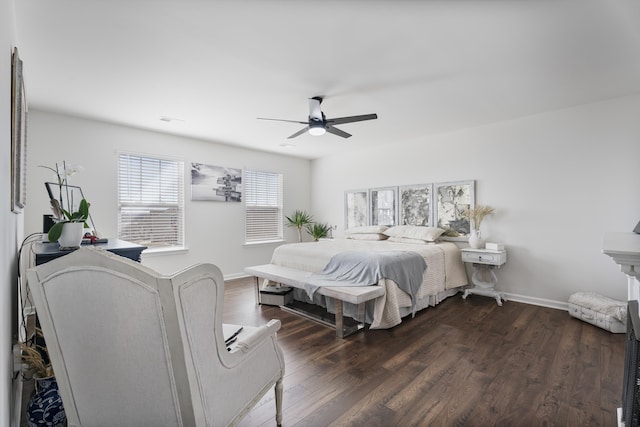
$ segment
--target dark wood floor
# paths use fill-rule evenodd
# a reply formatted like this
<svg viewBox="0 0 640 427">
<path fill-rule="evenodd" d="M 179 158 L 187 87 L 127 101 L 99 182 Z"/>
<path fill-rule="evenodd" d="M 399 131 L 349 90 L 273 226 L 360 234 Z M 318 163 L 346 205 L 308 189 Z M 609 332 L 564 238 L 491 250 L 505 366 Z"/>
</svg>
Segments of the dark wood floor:
<svg viewBox="0 0 640 427">
<path fill-rule="evenodd" d="M 448 299 L 436 307 L 424 310 L 391 330 L 367 330 L 340 341 L 329 328 L 274 307 L 254 305 L 253 280 L 241 279 L 226 282 L 224 322 L 257 325 L 273 318 L 281 319 L 282 328 L 278 336 L 285 358 L 283 426 L 614 426 L 621 397 L 625 339 L 624 334 L 613 334 L 573 318 L 563 311 L 508 301 L 498 308 L 494 299 L 473 295 L 463 300 L 458 295 Z M 269 393 L 239 425 L 246 427 L 275 426 L 273 393 Z"/>
</svg>

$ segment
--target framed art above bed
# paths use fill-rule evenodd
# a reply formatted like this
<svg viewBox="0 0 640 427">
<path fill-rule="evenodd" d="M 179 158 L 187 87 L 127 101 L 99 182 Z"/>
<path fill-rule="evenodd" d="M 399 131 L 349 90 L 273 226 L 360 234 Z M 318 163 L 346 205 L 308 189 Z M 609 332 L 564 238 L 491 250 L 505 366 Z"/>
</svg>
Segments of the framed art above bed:
<svg viewBox="0 0 640 427">
<path fill-rule="evenodd" d="M 434 184 L 435 216 L 434 223 L 436 227 L 444 229 L 450 228 L 456 231 L 462 236 L 467 236 L 470 232 L 470 225 L 469 220 L 463 216 L 467 211 L 475 206 L 475 180 L 467 181 L 447 182 Z"/>
<path fill-rule="evenodd" d="M 447 236 L 448 239 L 457 239 L 467 237 L 470 232 L 470 223 L 464 214 L 470 209 L 475 207 L 475 180 L 434 183 L 407 185 L 396 187 L 387 187 L 364 190 L 353 190 L 345 191 L 345 230 L 357 227 L 379 225 L 393 226 L 398 225 L 405 225 L 435 227 L 454 230 L 460 237 Z"/>
<path fill-rule="evenodd" d="M 371 210 L 371 225 L 385 225 L 390 226 L 397 225 L 397 187 L 388 187 L 384 188 L 370 189 L 369 195 Z"/>
<path fill-rule="evenodd" d="M 369 223 L 369 208 L 368 189 L 362 190 L 345 191 L 345 229 L 349 229 L 357 227 L 367 226 Z"/>
<path fill-rule="evenodd" d="M 399 187 L 399 203 L 400 225 L 408 225 L 431 226 L 432 222 L 432 192 L 433 184 L 423 184 L 417 185 L 403 186 Z"/>
</svg>

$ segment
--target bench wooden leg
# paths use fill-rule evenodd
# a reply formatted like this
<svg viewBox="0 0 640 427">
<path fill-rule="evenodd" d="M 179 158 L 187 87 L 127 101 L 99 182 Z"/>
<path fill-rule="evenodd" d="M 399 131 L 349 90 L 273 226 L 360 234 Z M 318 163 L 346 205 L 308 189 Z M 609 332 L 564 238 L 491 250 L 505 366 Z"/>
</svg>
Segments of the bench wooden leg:
<svg viewBox="0 0 640 427">
<path fill-rule="evenodd" d="M 335 318 L 336 336 L 339 338 L 344 338 L 345 334 L 344 328 L 343 309 L 343 301 L 335 299 Z"/>
<path fill-rule="evenodd" d="M 260 305 L 260 279 L 257 277 L 255 277 L 255 299 L 256 305 Z"/>
</svg>

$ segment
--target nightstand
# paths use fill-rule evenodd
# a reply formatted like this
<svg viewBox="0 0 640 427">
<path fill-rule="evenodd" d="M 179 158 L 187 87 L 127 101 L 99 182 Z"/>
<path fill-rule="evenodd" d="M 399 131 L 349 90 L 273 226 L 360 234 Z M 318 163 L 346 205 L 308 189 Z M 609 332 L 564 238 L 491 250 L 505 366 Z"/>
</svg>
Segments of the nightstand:
<svg viewBox="0 0 640 427">
<path fill-rule="evenodd" d="M 462 297 L 465 300 L 469 294 L 476 294 L 495 298 L 498 305 L 502 307 L 502 300 L 507 300 L 504 296 L 494 289 L 497 282 L 497 277 L 494 270 L 502 265 L 506 263 L 507 257 L 506 249 L 497 251 L 484 249 L 474 249 L 466 248 L 461 250 L 462 262 L 472 263 L 473 271 L 471 280 L 475 287 L 466 289 Z"/>
</svg>

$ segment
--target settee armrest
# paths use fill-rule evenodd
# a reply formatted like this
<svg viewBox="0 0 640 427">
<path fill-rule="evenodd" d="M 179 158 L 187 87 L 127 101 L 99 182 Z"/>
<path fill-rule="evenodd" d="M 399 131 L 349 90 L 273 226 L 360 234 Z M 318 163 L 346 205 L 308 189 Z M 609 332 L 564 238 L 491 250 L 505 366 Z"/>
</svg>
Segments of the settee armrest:
<svg viewBox="0 0 640 427">
<path fill-rule="evenodd" d="M 272 319 L 265 325 L 256 328 L 246 335 L 241 337 L 236 344 L 236 348 L 244 353 L 247 352 L 270 336 L 274 335 L 281 328 L 281 324 L 280 320 Z"/>
</svg>

